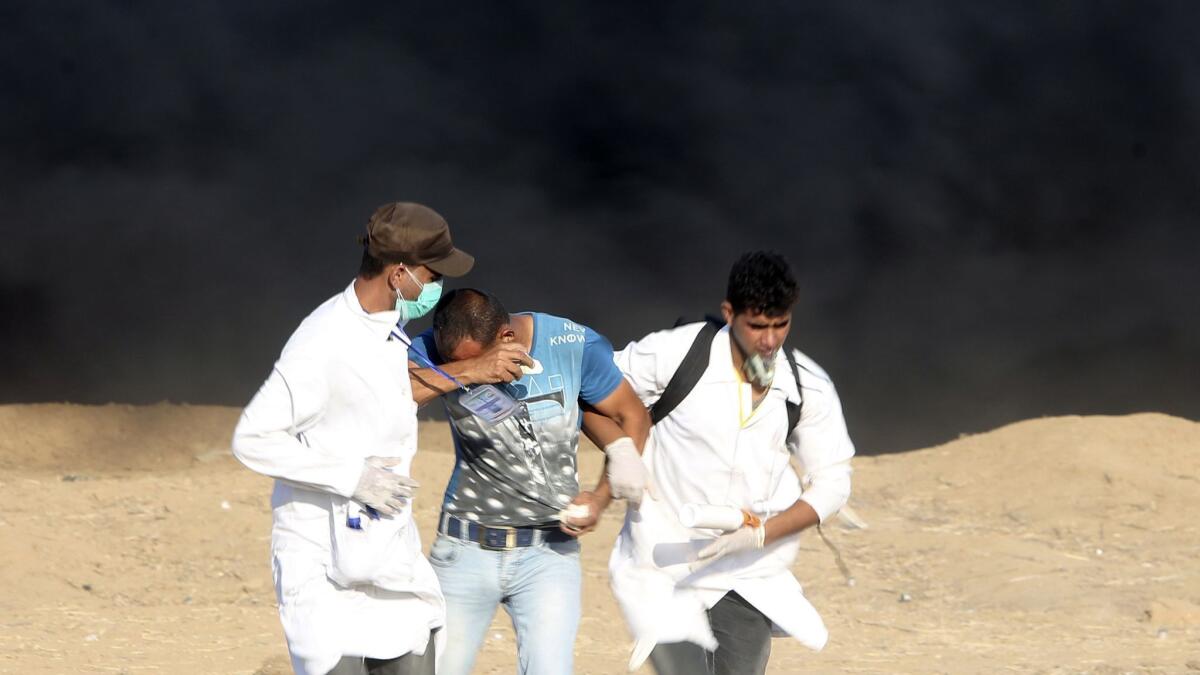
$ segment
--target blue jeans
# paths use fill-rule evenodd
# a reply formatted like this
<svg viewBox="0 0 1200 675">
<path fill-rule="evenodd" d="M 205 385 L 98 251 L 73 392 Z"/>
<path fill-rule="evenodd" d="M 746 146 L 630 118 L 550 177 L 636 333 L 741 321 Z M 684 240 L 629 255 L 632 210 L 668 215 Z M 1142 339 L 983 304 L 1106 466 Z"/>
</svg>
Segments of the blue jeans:
<svg viewBox="0 0 1200 675">
<path fill-rule="evenodd" d="M 572 673 L 574 644 L 581 613 L 581 577 L 578 540 L 559 541 L 504 551 L 484 550 L 478 544 L 439 534 L 431 546 L 429 559 L 438 577 L 447 605 L 445 652 L 439 656 L 438 675 L 469 675 L 497 606 L 503 604 L 511 618 L 516 635 L 518 652 L 518 672 L 524 675 L 568 675 Z"/>
</svg>

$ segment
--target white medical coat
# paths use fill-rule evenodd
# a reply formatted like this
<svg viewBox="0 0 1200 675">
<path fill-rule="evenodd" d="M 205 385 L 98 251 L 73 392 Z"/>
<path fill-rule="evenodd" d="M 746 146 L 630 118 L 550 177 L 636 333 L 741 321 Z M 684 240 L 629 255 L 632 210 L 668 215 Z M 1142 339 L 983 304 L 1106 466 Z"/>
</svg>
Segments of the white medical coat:
<svg viewBox="0 0 1200 675">
<path fill-rule="evenodd" d="M 345 655 L 385 659 L 425 651 L 430 631 L 444 625 L 445 608 L 436 577 L 423 555 L 411 507 L 398 514 L 390 525 L 404 554 L 395 567 L 407 582 L 390 583 L 388 591 L 369 584 L 345 589 L 329 579 L 332 528 L 345 526 L 333 512 L 345 513 L 346 499 L 353 494 L 366 456 L 400 457 L 397 471 L 409 476 L 417 438 L 416 406 L 412 398 L 406 344 L 388 337 L 396 325 L 398 311 L 367 313 L 360 305 L 352 283 L 345 291 L 322 304 L 305 319 L 290 338 L 266 382 L 246 408 L 233 435 L 233 452 L 246 467 L 276 479 L 272 497 L 273 521 L 271 548 L 279 611 L 295 672 L 324 675 Z"/>
<path fill-rule="evenodd" d="M 808 502 L 823 521 L 843 507 L 850 493 L 850 460 L 854 453 L 834 386 L 823 370 L 799 351 L 792 352 L 800 367 L 801 393 L 782 350 L 778 353 L 773 384 L 750 416 L 752 390 L 734 369 L 728 326 L 712 340 L 708 367 L 688 397 L 652 429 L 644 454 L 654 485 L 638 509 L 628 509 L 626 520 L 610 559 L 610 578 L 615 596 L 638 643 L 691 641 L 710 649 L 717 647 L 705 613 L 732 589 L 771 619 L 777 629 L 813 649 L 821 649 L 827 641 L 827 630 L 790 571 L 798 550 L 799 534 L 781 539 L 762 549 L 730 555 L 692 574 L 688 568 L 697 551 L 722 533 L 684 527 L 677 517 L 682 506 L 689 503 L 736 506 L 767 518 L 801 500 Z M 614 359 L 641 400 L 648 406 L 657 401 L 703 325 L 692 324 L 647 335 L 616 354 Z M 789 434 L 786 402 L 798 402 L 803 395 L 802 415 L 794 431 Z M 793 458 L 802 470 L 800 478 L 788 465 Z"/>
</svg>

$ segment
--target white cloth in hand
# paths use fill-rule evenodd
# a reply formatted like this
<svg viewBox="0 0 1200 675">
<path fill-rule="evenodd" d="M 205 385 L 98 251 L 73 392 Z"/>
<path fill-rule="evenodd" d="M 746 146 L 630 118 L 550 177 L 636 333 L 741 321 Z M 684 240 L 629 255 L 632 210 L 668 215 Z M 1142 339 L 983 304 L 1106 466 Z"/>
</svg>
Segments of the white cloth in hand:
<svg viewBox="0 0 1200 675">
<path fill-rule="evenodd" d="M 628 437 L 621 437 L 605 446 L 604 451 L 607 457 L 606 473 L 614 499 L 627 499 L 636 504 L 640 503 L 648 482 L 648 476 L 646 467 L 632 439 Z"/>
<path fill-rule="evenodd" d="M 694 572 L 703 568 L 729 555 L 744 551 L 757 550 L 763 548 L 765 537 L 765 526 L 761 524 L 756 527 L 747 525 L 719 537 L 697 553 L 698 560 L 690 565 L 690 569 Z"/>
<path fill-rule="evenodd" d="M 401 460 L 374 456 L 365 458 L 362 474 L 351 498 L 359 503 L 372 507 L 381 515 L 392 516 L 401 511 L 413 495 L 419 483 L 412 478 L 394 473 L 389 469 Z"/>
</svg>

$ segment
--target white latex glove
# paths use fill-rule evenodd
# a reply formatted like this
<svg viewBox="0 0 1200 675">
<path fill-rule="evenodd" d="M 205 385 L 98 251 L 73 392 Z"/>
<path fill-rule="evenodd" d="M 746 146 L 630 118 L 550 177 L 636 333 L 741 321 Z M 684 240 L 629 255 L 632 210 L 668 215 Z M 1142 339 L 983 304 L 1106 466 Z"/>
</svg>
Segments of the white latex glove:
<svg viewBox="0 0 1200 675">
<path fill-rule="evenodd" d="M 747 525 L 719 537 L 697 553 L 698 560 L 690 565 L 691 572 L 697 571 L 709 565 L 726 556 L 743 551 L 756 550 L 763 548 L 765 537 L 765 526 L 761 524 L 756 527 Z"/>
<path fill-rule="evenodd" d="M 632 439 L 628 437 L 621 437 L 605 446 L 604 451 L 607 457 L 606 473 L 614 499 L 626 499 L 639 505 L 648 483 L 647 469 Z"/>
<path fill-rule="evenodd" d="M 351 498 L 374 509 L 382 515 L 389 516 L 395 515 L 402 510 L 414 493 L 419 484 L 415 479 L 392 472 L 389 468 L 401 462 L 400 458 L 368 457 L 364 462 L 364 466 L 357 485 Z"/>
</svg>

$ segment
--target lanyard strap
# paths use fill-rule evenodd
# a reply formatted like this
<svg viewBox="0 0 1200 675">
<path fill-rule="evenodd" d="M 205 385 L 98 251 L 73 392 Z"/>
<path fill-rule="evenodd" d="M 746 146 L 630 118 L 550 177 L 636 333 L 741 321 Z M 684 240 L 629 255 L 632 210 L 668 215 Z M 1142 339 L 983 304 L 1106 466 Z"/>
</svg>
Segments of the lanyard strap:
<svg viewBox="0 0 1200 675">
<path fill-rule="evenodd" d="M 434 363 L 426 356 L 418 350 L 414 350 L 412 342 L 407 337 L 398 323 L 394 329 L 390 332 L 390 337 L 398 340 L 404 344 L 408 349 L 409 356 L 422 363 L 436 372 L 443 377 L 452 382 L 458 387 L 464 391 L 468 391 L 467 387 L 447 372 Z"/>
</svg>

